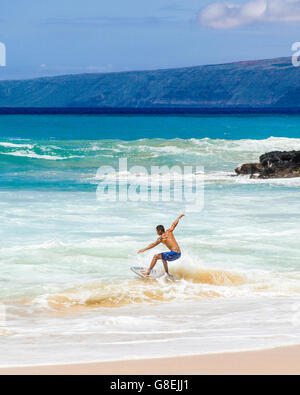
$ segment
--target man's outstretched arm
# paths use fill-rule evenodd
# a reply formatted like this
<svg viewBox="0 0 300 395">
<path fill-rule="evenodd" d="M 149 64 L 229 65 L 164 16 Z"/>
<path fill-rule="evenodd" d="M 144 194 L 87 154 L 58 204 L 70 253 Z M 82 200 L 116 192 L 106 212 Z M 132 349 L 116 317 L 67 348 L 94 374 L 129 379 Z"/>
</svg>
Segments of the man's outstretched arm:
<svg viewBox="0 0 300 395">
<path fill-rule="evenodd" d="M 139 254 L 151 249 L 155 247 L 161 243 L 161 239 L 159 238 L 157 241 L 151 244 L 147 247 L 138 251 Z"/>
<path fill-rule="evenodd" d="M 172 225 L 170 229 L 168 230 L 173 232 L 177 226 L 181 218 L 182 218 L 186 215 L 183 214 L 181 215 L 180 215 Z"/>
</svg>

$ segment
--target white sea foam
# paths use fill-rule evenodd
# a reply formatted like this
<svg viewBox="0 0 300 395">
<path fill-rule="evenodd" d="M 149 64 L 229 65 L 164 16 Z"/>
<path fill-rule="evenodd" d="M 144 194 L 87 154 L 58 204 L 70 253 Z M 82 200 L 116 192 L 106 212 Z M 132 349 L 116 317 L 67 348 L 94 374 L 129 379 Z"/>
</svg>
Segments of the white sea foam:
<svg viewBox="0 0 300 395">
<path fill-rule="evenodd" d="M 11 148 L 27 148 L 31 149 L 35 146 L 34 145 L 28 144 L 19 144 L 4 142 L 0 142 L 0 146 Z"/>
<path fill-rule="evenodd" d="M 80 158 L 79 156 L 75 156 L 63 157 L 47 155 L 40 155 L 33 152 L 21 151 L 17 151 L 19 152 L 5 152 L 7 153 L 1 152 L 0 154 L 3 155 L 14 156 L 19 157 L 23 157 L 36 159 L 53 160 L 66 160 L 72 158 Z"/>
<path fill-rule="evenodd" d="M 0 145 L 3 154 L 26 155 L 29 160 L 50 158 L 46 171 L 41 167 L 26 173 L 27 178 L 33 176 L 48 180 L 50 166 L 57 181 L 60 167 L 70 176 L 71 172 L 66 163 L 56 165 L 55 161 L 79 156 L 74 180 L 100 182 L 95 177 L 97 168 L 104 164 L 115 165 L 119 157 L 129 157 L 130 165 L 183 165 L 204 166 L 204 173 L 187 175 L 192 179 L 203 176 L 205 183 L 205 204 L 203 210 L 186 216 L 175 231 L 183 252 L 181 260 L 170 264 L 170 270 L 178 277 L 174 283 L 162 278 L 154 282 L 139 281 L 129 269 L 133 265 L 148 266 L 154 253 L 164 252 L 165 247 L 160 245 L 154 250 L 138 256 L 137 251 L 157 239 L 155 228 L 159 223 L 169 227 L 182 210 L 181 203 L 132 202 L 125 207 L 123 202 L 97 202 L 96 188 L 89 190 L 49 189 L 2 189 L 0 193 L 1 238 L 0 253 L 0 301 L 7 305 L 7 327 L 0 337 L 1 347 L 0 364 L 51 363 L 92 360 L 120 359 L 120 354 L 130 358 L 162 356 L 260 348 L 300 343 L 300 326 L 296 319 L 300 310 L 299 219 L 299 179 L 256 180 L 245 177 L 232 177 L 235 167 L 245 162 L 258 160 L 259 155 L 267 151 L 300 148 L 300 139 L 269 138 L 265 140 L 170 140 L 159 139 L 135 141 L 58 142 L 31 144 Z M 117 174 L 120 179 L 132 181 L 135 177 L 129 172 Z M 23 174 L 13 167 L 9 177 L 23 178 Z M 148 178 L 141 174 L 139 179 L 145 183 Z"/>
</svg>

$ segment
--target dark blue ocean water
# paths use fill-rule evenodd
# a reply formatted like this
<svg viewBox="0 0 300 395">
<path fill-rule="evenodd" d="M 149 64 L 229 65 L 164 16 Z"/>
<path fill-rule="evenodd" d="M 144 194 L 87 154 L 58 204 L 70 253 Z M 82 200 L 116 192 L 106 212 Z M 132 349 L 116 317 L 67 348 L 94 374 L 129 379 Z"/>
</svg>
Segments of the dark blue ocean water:
<svg viewBox="0 0 300 395">
<path fill-rule="evenodd" d="M 272 136 L 281 137 L 300 138 L 300 116 L 296 115 L 203 115 L 170 116 L 136 115 L 125 116 L 91 115 L 1 115 L 0 120 L 0 138 L 14 138 L 42 140 L 47 139 L 80 140 L 97 140 L 110 139 L 133 140 L 145 138 L 163 138 L 168 139 L 179 138 L 183 139 L 196 138 L 200 139 L 207 137 L 214 139 L 265 139 Z"/>
</svg>

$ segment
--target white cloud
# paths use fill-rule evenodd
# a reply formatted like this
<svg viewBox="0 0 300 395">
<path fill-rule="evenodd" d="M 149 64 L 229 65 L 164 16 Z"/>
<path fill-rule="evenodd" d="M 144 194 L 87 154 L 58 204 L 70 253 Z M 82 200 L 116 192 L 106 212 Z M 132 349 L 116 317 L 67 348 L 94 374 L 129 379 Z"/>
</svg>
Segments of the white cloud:
<svg viewBox="0 0 300 395">
<path fill-rule="evenodd" d="M 207 26 L 218 29 L 222 29 L 231 28 L 256 22 L 296 22 L 300 21 L 300 0 L 251 0 L 244 3 L 216 2 L 209 5 L 200 10 L 198 17 L 198 20 L 201 25 Z"/>
</svg>

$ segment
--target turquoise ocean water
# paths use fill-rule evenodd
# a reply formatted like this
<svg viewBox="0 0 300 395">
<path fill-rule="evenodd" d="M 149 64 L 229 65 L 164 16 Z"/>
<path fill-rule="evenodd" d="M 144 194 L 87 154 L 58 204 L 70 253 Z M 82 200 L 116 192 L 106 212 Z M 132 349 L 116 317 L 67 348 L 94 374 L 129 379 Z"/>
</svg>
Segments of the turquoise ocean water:
<svg viewBox="0 0 300 395">
<path fill-rule="evenodd" d="M 300 217 L 300 179 L 251 180 L 247 177 L 232 177 L 235 166 L 255 160 L 267 151 L 300 149 L 300 117 L 288 115 L 268 116 L 69 116 L 65 115 L 13 116 L 0 116 L 0 365 L 71 362 L 194 354 L 232 350 L 254 349 L 300 343 L 300 263 L 299 259 Z M 204 180 L 204 208 L 190 212 L 182 202 L 153 202 L 149 201 L 111 202 L 97 199 L 97 189 L 100 182 L 96 172 L 100 166 L 118 166 L 118 159 L 127 158 L 129 169 L 133 166 L 144 166 L 147 170 L 152 166 L 202 166 L 205 172 L 198 176 Z M 155 226 L 160 223 L 169 226 L 182 211 L 187 214 L 175 233 L 183 251 L 182 259 L 171 265 L 171 271 L 179 278 L 174 284 L 162 279 L 146 282 L 135 278 L 129 269 L 133 264 L 148 265 L 153 253 L 164 251 L 161 247 L 137 257 L 137 251 L 156 239 Z M 140 175 L 141 184 L 149 180 Z M 128 183 L 132 182 L 133 176 L 129 174 Z"/>
</svg>

